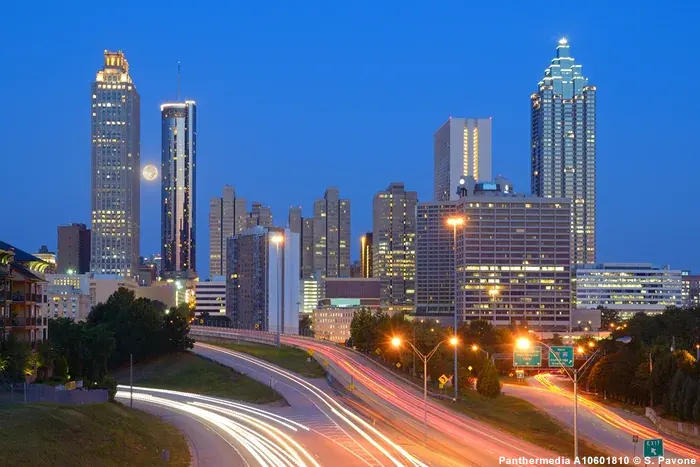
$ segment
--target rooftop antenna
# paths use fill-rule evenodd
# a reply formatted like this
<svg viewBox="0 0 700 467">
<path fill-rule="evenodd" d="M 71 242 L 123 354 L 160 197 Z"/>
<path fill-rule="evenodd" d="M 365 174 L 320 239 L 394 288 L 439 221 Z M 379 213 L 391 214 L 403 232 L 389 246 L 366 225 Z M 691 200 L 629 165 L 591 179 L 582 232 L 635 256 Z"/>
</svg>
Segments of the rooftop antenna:
<svg viewBox="0 0 700 467">
<path fill-rule="evenodd" d="M 177 100 L 179 103 L 180 99 L 180 90 L 181 72 L 181 68 L 180 63 L 178 60 L 177 73 Z"/>
</svg>

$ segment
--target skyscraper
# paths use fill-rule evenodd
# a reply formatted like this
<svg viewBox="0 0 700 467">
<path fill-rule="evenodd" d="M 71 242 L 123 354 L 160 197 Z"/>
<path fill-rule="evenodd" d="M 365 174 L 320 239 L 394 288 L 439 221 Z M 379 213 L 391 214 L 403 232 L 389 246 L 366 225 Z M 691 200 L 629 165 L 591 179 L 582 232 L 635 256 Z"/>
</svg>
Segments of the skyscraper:
<svg viewBox="0 0 700 467">
<path fill-rule="evenodd" d="M 387 189 L 375 195 L 373 203 L 373 227 L 372 238 L 373 270 L 372 277 L 381 279 L 381 296 L 382 306 L 386 306 L 391 310 L 401 310 L 412 311 L 415 295 L 415 247 L 417 191 L 406 191 L 403 183 L 391 183 Z"/>
<path fill-rule="evenodd" d="M 252 205 L 251 210 L 248 214 L 246 224 L 246 228 L 251 228 L 257 226 L 272 227 L 273 223 L 273 220 L 271 212 L 271 208 L 268 206 L 264 206 L 258 202 L 253 202 Z"/>
<path fill-rule="evenodd" d="M 578 264 L 594 264 L 596 260 L 596 87 L 588 85 L 588 80 L 582 74 L 581 65 L 576 65 L 570 54 L 567 39 L 560 39 L 555 56 L 538 85 L 538 91 L 531 95 L 531 190 L 534 195 L 542 197 L 564 197 L 572 200 L 572 262 Z"/>
<path fill-rule="evenodd" d="M 132 277 L 137 274 L 139 261 L 140 209 L 140 98 L 129 72 L 129 65 L 122 51 L 112 52 L 104 50 L 104 67 L 97 72 L 95 81 L 91 84 L 92 98 L 91 125 L 91 224 L 91 271 L 100 274 L 117 274 Z"/>
<path fill-rule="evenodd" d="M 373 232 L 368 232 L 361 237 L 361 249 L 360 253 L 361 257 L 360 261 L 361 267 L 361 277 L 366 278 L 373 277 Z"/>
<path fill-rule="evenodd" d="M 191 278 L 196 276 L 196 230 L 195 226 L 196 214 L 196 103 L 190 100 L 183 102 L 168 103 L 161 105 L 162 126 L 162 152 L 161 183 L 162 201 L 161 210 L 162 236 L 162 276 L 168 278 Z"/>
<path fill-rule="evenodd" d="M 313 236 L 313 218 L 304 218 L 302 215 L 302 208 L 297 206 L 290 207 L 288 220 L 289 228 L 292 232 L 300 234 L 300 278 L 307 279 L 314 277 Z"/>
<path fill-rule="evenodd" d="M 314 202 L 313 233 L 313 271 L 323 277 L 350 277 L 350 200 L 339 199 L 339 190 L 333 187 L 327 189 L 323 199 L 319 199 Z"/>
<path fill-rule="evenodd" d="M 247 224 L 247 213 L 246 200 L 242 198 L 237 198 L 234 189 L 231 185 L 224 185 L 222 197 L 213 197 L 210 201 L 209 223 L 210 239 L 210 258 L 209 273 L 210 277 L 226 275 L 226 258 L 227 238 L 239 233 L 245 229 Z"/>
<path fill-rule="evenodd" d="M 492 118 L 451 118 L 434 134 L 434 196 L 437 201 L 458 199 L 457 192 L 460 178 L 464 176 L 470 176 L 477 180 L 492 180 L 492 145 L 491 141 L 492 125 Z"/>
<path fill-rule="evenodd" d="M 90 230 L 83 224 L 75 224 L 58 227 L 57 273 L 62 274 L 66 274 L 69 270 L 75 273 L 80 274 L 88 273 L 90 269 Z"/>
</svg>

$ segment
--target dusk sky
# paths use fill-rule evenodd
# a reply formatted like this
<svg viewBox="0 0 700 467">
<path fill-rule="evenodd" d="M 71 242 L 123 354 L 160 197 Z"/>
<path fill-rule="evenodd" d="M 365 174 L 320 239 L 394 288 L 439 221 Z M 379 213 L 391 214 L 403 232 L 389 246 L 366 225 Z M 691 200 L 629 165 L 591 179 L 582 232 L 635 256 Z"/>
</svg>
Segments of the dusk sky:
<svg viewBox="0 0 700 467">
<path fill-rule="evenodd" d="M 176 97 L 177 61 L 182 62 L 182 95 L 198 104 L 197 203 L 197 269 L 201 277 L 208 277 L 208 206 L 210 197 L 219 195 L 224 184 L 232 184 L 239 196 L 271 206 L 276 225 L 286 224 L 289 205 L 302 205 L 305 216 L 312 214 L 312 201 L 333 185 L 352 202 L 353 259 L 357 257 L 360 234 L 372 229 L 372 196 L 394 181 L 402 181 L 424 201 L 433 199 L 433 133 L 450 116 L 493 117 L 493 171 L 510 178 L 518 192 L 530 191 L 530 100 L 562 37 L 569 39 L 572 55 L 597 90 L 598 261 L 642 261 L 700 272 L 698 197 L 696 187 L 700 165 L 700 114 L 697 101 L 700 70 L 700 1 L 471 2 L 461 1 L 407 2 L 280 2 L 186 2 L 175 0 L 156 7 L 150 2 L 7 2 L 0 16 L 3 110 L 0 115 L 3 198 L 0 239 L 32 252 L 45 243 L 55 252 L 58 224 L 90 221 L 90 84 L 103 62 L 103 49 L 124 50 L 141 100 L 141 161 L 160 165 L 160 104 Z M 160 252 L 159 183 L 141 185 L 141 255 Z"/>
</svg>

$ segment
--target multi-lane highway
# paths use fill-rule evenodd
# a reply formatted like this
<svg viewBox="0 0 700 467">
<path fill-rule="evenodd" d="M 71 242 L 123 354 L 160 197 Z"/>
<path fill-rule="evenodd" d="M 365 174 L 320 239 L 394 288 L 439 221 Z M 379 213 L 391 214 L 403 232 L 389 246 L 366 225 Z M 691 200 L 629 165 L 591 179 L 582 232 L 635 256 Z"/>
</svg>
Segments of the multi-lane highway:
<svg viewBox="0 0 700 467">
<path fill-rule="evenodd" d="M 420 430 L 423 419 L 423 400 L 420 390 L 406 383 L 361 355 L 344 348 L 322 341 L 292 336 L 282 336 L 282 342 L 286 344 L 314 351 L 315 357 L 321 358 L 338 378 L 355 387 L 357 396 L 394 420 L 396 425 L 410 427 L 413 431 Z M 457 413 L 435 401 L 428 400 L 429 445 L 433 451 L 445 450 L 462 465 L 490 466 L 499 464 L 499 457 L 553 458 L 557 455 L 492 427 Z M 251 336 L 251 332 L 226 329 L 213 330 L 194 329 L 193 336 L 202 331 L 219 333 L 219 337 Z"/>
<path fill-rule="evenodd" d="M 700 450 L 669 438 L 655 430 L 649 421 L 643 417 L 613 409 L 596 402 L 585 395 L 579 394 L 578 428 L 580 435 L 611 455 L 626 455 L 631 457 L 635 454 L 640 455 L 641 445 L 634 446 L 632 439 L 635 434 L 640 440 L 654 438 L 663 438 L 667 457 L 672 458 L 692 458 L 700 460 Z M 567 425 L 573 424 L 573 393 L 559 377 L 548 374 L 541 374 L 528 380 L 531 386 L 507 385 L 504 390 L 508 394 L 524 399 L 536 405 Z"/>
</svg>

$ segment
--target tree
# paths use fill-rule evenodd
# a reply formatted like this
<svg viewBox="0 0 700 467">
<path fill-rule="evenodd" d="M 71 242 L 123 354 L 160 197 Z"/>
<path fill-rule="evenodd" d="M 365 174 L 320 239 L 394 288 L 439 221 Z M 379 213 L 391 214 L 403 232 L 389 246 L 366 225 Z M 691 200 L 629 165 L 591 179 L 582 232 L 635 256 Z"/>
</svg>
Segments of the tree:
<svg viewBox="0 0 700 467">
<path fill-rule="evenodd" d="M 501 394 L 501 385 L 497 371 L 493 363 L 489 360 L 487 360 L 484 365 L 479 375 L 477 382 L 477 391 L 482 395 L 490 398 L 494 398 Z"/>
<path fill-rule="evenodd" d="M 303 336 L 314 337 L 314 332 L 312 329 L 312 317 L 308 314 L 304 313 L 299 315 L 299 334 Z"/>
<path fill-rule="evenodd" d="M 668 414 L 676 414 L 677 404 L 678 399 L 682 397 L 681 394 L 684 382 L 685 382 L 685 375 L 681 369 L 678 369 L 673 378 L 668 392 L 664 394 L 663 399 L 664 410 Z"/>
<path fill-rule="evenodd" d="M 354 314 L 351 324 L 351 337 L 356 348 L 361 351 L 367 353 L 375 351 L 381 345 L 380 338 L 388 320 L 388 316 L 380 311 L 373 311 L 368 308 L 362 308 Z"/>
<path fill-rule="evenodd" d="M 0 340 L 0 354 L 5 362 L 5 368 L 2 375 L 4 379 L 13 382 L 25 381 L 26 377 L 26 372 L 29 368 L 30 364 L 30 357 L 31 351 L 28 344 L 18 340 L 14 334 L 10 333 L 6 338 Z"/>
<path fill-rule="evenodd" d="M 601 311 L 601 329 L 607 330 L 611 325 L 616 325 L 620 322 L 619 313 L 617 310 L 613 310 L 601 305 L 596 308 Z"/>
</svg>

